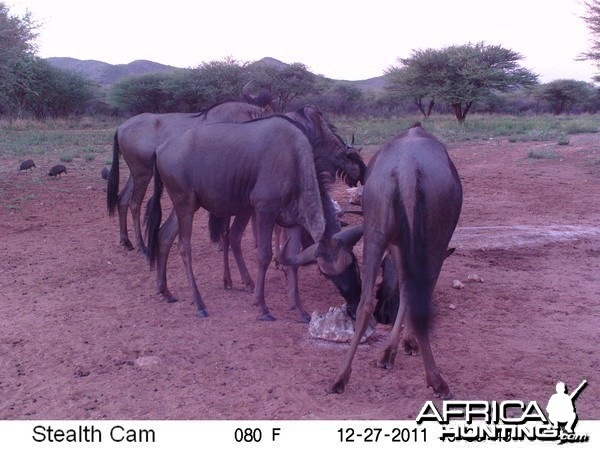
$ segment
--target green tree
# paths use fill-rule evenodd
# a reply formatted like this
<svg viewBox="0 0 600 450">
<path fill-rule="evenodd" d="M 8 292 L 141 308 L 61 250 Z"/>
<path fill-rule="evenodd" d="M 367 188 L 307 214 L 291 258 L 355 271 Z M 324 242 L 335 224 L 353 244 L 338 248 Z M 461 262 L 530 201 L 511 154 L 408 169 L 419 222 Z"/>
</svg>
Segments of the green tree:
<svg viewBox="0 0 600 450">
<path fill-rule="evenodd" d="M 569 114 L 576 105 L 583 105 L 589 101 L 594 95 L 594 86 L 583 81 L 579 81 L 570 79 L 561 79 L 539 86 L 536 95 L 539 99 L 548 102 L 555 116 L 564 113 Z"/>
<path fill-rule="evenodd" d="M 579 59 L 582 60 L 588 60 L 593 61 L 596 65 L 596 67 L 600 69 L 600 0 L 583 1 L 586 8 L 586 15 L 582 17 L 586 24 L 592 36 L 591 45 L 589 50 L 580 54 Z M 596 75 L 594 78 L 595 81 L 600 81 L 600 75 Z"/>
<path fill-rule="evenodd" d="M 474 102 L 486 98 L 493 92 L 505 92 L 537 83 L 537 76 L 517 63 L 523 57 L 514 51 L 495 45 L 489 45 L 482 42 L 475 44 L 456 45 L 437 50 L 433 49 L 414 51 L 411 57 L 399 60 L 401 66 L 391 68 L 387 73 L 392 73 L 390 89 L 410 95 L 419 107 L 419 100 L 428 97 L 433 101 L 445 101 L 450 105 L 458 121 L 463 123 Z M 402 85 L 407 82 L 408 86 Z"/>
<path fill-rule="evenodd" d="M 27 63 L 23 60 L 31 59 L 34 55 L 36 50 L 35 41 L 37 35 L 36 31 L 37 25 L 33 21 L 29 12 L 20 17 L 11 14 L 8 8 L 4 2 L 0 2 L 0 112 L 12 112 L 16 105 L 14 95 L 17 84 L 21 83 L 22 72 L 18 71 Z"/>
<path fill-rule="evenodd" d="M 274 65 L 264 65 L 256 66 L 250 70 L 250 76 L 260 86 L 268 90 L 274 95 L 278 110 L 283 112 L 290 104 L 294 100 L 302 96 L 316 93 L 317 85 L 317 76 L 311 73 L 304 64 L 296 62 L 282 67 Z"/>
<path fill-rule="evenodd" d="M 185 109 L 191 111 L 197 110 L 228 99 L 236 99 L 240 97 L 247 76 L 245 67 L 234 60 L 228 58 L 222 61 L 214 61 L 205 63 L 194 69 L 178 71 L 165 81 L 164 88 L 171 98 L 172 105 L 178 109 Z"/>
<path fill-rule="evenodd" d="M 412 57 L 400 60 L 402 66 L 398 67 L 391 67 L 385 72 L 388 82 L 386 89 L 392 98 L 410 101 L 416 105 L 421 113 L 425 117 L 429 117 L 435 105 L 435 89 L 437 83 L 433 83 L 433 75 L 439 65 L 439 52 L 432 49 L 421 51 L 414 51 Z M 422 74 L 430 74 L 431 79 L 429 84 L 424 83 L 422 79 Z"/>
<path fill-rule="evenodd" d="M 168 111 L 168 105 L 172 100 L 171 95 L 166 91 L 164 87 L 170 75 L 162 72 L 127 78 L 115 84 L 109 92 L 109 99 L 112 104 L 120 110 L 126 111 L 131 114 L 139 114 L 144 112 L 157 113 L 163 113 Z"/>
</svg>

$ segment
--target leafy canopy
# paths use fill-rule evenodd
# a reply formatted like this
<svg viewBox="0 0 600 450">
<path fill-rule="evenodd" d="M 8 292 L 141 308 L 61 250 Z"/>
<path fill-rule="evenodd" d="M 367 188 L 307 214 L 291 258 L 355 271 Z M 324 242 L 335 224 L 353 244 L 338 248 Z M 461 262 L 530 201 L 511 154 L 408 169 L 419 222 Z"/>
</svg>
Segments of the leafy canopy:
<svg viewBox="0 0 600 450">
<path fill-rule="evenodd" d="M 474 102 L 484 99 L 494 92 L 504 92 L 537 84 L 537 75 L 518 65 L 523 56 L 514 51 L 497 45 L 489 45 L 481 42 L 475 44 L 455 45 L 439 49 L 415 50 L 409 58 L 399 59 L 400 65 L 387 71 L 391 91 L 404 98 L 413 100 L 417 105 L 426 97 L 436 101 L 445 101 L 451 105 L 458 120 L 463 121 Z"/>
</svg>

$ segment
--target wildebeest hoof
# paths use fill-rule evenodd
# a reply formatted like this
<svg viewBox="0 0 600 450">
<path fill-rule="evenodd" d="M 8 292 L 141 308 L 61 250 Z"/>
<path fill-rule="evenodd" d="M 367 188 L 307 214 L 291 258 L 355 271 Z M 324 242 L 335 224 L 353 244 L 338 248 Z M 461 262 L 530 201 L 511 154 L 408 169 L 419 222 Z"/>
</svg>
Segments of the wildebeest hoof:
<svg viewBox="0 0 600 450">
<path fill-rule="evenodd" d="M 258 317 L 258 320 L 265 321 L 275 321 L 276 319 L 270 313 L 267 313 L 263 314 Z"/>
<path fill-rule="evenodd" d="M 440 398 L 446 400 L 452 399 L 453 397 L 452 393 L 451 393 L 447 384 L 444 380 L 440 378 L 437 382 L 437 386 L 434 386 L 434 383 L 428 382 L 428 386 L 432 387 L 435 398 Z"/>
<path fill-rule="evenodd" d="M 340 380 L 338 381 L 334 381 L 328 388 L 328 393 L 331 393 L 340 394 L 344 392 L 346 383 L 345 381 Z"/>
<path fill-rule="evenodd" d="M 379 359 L 376 363 L 377 367 L 389 370 L 393 369 L 396 355 L 396 351 L 391 350 L 387 347 L 382 353 L 381 357 Z"/>
<path fill-rule="evenodd" d="M 420 353 L 418 344 L 415 342 L 406 342 L 402 344 L 403 353 L 406 355 L 411 356 L 418 356 Z"/>
<path fill-rule="evenodd" d="M 435 398 L 439 398 L 443 400 L 451 400 L 453 397 L 452 393 L 448 390 L 447 392 L 441 392 L 434 390 L 434 396 Z"/>
<path fill-rule="evenodd" d="M 301 315 L 301 317 L 297 320 L 299 323 L 303 323 L 307 324 L 310 323 L 311 318 L 307 314 L 305 315 Z"/>
<path fill-rule="evenodd" d="M 197 316 L 203 318 L 208 317 L 208 312 L 204 309 L 200 309 L 202 310 L 198 310 L 196 314 Z"/>
<path fill-rule="evenodd" d="M 121 242 L 121 243 L 126 250 L 130 251 L 134 250 L 134 247 L 131 242 L 127 240 L 128 241 Z"/>
<path fill-rule="evenodd" d="M 223 280 L 223 286 L 225 290 L 232 290 L 233 286 L 232 281 L 230 280 Z"/>
<path fill-rule="evenodd" d="M 165 298 L 166 302 L 169 303 L 173 303 L 178 302 L 178 299 L 175 297 L 169 297 Z"/>
<path fill-rule="evenodd" d="M 255 285 L 254 282 L 250 281 L 245 283 L 246 289 L 247 292 L 252 293 L 253 293 L 255 289 Z"/>
</svg>

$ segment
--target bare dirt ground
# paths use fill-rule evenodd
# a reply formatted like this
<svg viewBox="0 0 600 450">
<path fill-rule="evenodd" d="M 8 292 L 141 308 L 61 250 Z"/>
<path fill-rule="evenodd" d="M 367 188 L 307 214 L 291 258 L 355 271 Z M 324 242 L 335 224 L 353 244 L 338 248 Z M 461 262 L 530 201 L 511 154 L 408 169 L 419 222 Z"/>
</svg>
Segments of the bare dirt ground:
<svg viewBox="0 0 600 450">
<path fill-rule="evenodd" d="M 251 295 L 243 290 L 237 271 L 233 271 L 235 290 L 222 290 L 220 252 L 209 242 L 204 212 L 196 214 L 193 248 L 197 280 L 211 316 L 205 319 L 196 318 L 180 258 L 175 248 L 169 263 L 169 285 L 180 302 L 167 305 L 156 293 L 154 276 L 143 256 L 118 246 L 118 221 L 107 217 L 99 161 L 73 160 L 62 179 L 47 179 L 44 169 L 57 162 L 37 157 L 34 173 L 16 173 L 17 159 L 0 159 L 0 287 L 0 419 L 410 419 L 416 417 L 424 402 L 434 398 L 425 383 L 421 357 L 399 356 L 391 372 L 374 366 L 390 327 L 379 325 L 373 338 L 358 349 L 349 386 L 342 395 L 327 395 L 326 389 L 347 349 L 346 345 L 314 340 L 289 308 L 283 272 L 270 268 L 267 283 L 267 303 L 278 320 L 272 323 L 258 322 Z M 568 147 L 549 143 L 512 143 L 496 140 L 449 144 L 449 150 L 463 181 L 465 200 L 455 240 L 457 252 L 446 261 L 437 287 L 432 345 L 438 364 L 456 399 L 537 401 L 544 406 L 560 380 L 573 390 L 584 378 L 590 383 L 576 402 L 579 419 L 600 419 L 600 164 L 600 135 L 573 136 Z M 301 269 L 301 294 L 308 311 L 324 311 L 343 302 L 334 287 L 317 273 L 315 266 Z M 560 158 L 534 159 L 526 157 L 531 149 L 552 151 Z M 243 240 L 251 273 L 256 276 L 250 236 Z M 470 273 L 482 276 L 484 283 L 467 283 Z M 343 203 L 347 194 L 341 185 L 334 194 Z M 465 283 L 461 291 L 450 287 L 456 278 Z"/>
</svg>

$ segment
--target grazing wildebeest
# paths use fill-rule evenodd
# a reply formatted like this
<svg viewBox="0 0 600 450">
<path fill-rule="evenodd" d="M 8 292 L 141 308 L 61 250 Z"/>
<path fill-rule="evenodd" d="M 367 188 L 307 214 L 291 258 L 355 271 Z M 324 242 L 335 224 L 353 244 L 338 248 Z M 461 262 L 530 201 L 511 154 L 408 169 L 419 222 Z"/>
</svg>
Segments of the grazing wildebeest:
<svg viewBox="0 0 600 450">
<path fill-rule="evenodd" d="M 272 257 L 271 243 L 273 228 L 276 223 L 282 226 L 302 226 L 308 230 L 313 240 L 321 244 L 317 261 L 323 271 L 341 273 L 352 260 L 346 247 L 332 239 L 328 242 L 323 240 L 327 226 L 324 210 L 331 201 L 326 190 L 328 181 L 321 173 L 335 161 L 343 172 L 357 179 L 360 175 L 360 167 L 346 149 L 329 154 L 316 142 L 308 140 L 312 135 L 301 124 L 286 116 L 278 115 L 243 123 L 216 123 L 190 129 L 182 135 L 169 139 L 157 149 L 155 169 L 155 192 L 149 203 L 147 217 L 148 247 L 151 266 L 156 263 L 158 288 L 168 302 L 174 298 L 166 286 L 166 257 L 175 237 L 179 232 L 179 247 L 199 316 L 206 316 L 207 312 L 196 284 L 192 270 L 190 240 L 194 212 L 201 207 L 217 217 L 226 218 L 236 216 L 247 222 L 252 215 L 256 215 L 258 270 L 254 300 L 260 309 L 259 320 L 274 320 L 266 305 L 264 297 L 265 274 Z M 164 183 L 171 198 L 175 213 L 159 228 L 161 217 L 160 199 Z"/>
<path fill-rule="evenodd" d="M 320 164 L 321 175 L 327 175 L 329 184 L 334 182 L 337 173 L 350 186 L 354 186 L 363 179 L 366 168 L 358 150 L 347 145 L 336 132 L 335 127 L 326 121 L 320 111 L 312 107 L 304 107 L 285 115 L 301 124 L 313 138 L 314 142 L 327 154 L 333 157 L 325 164 Z M 219 220 L 211 214 L 209 225 L 213 242 L 221 239 L 223 243 L 224 285 L 225 289 L 231 289 L 232 284 L 228 258 L 228 249 L 230 245 L 244 282 L 249 290 L 254 290 L 254 284 L 250 277 L 241 252 L 241 239 L 248 221 L 246 216 L 236 217 L 230 230 L 229 227 L 229 218 Z M 358 266 L 353 254 L 351 253 L 353 260 L 344 273 L 324 273 L 336 286 L 348 303 L 350 313 L 354 314 L 359 301 L 360 282 Z M 291 304 L 300 313 L 300 321 L 308 322 L 310 317 L 303 307 L 299 299 L 297 275 L 298 269 L 296 265 L 286 265 L 286 271 L 288 278 L 288 292 Z M 285 230 L 289 239 L 285 257 L 292 258 L 302 249 L 314 244 L 308 232 L 298 227 Z M 342 230 L 332 203 L 328 202 L 325 208 L 329 226 L 325 229 L 327 241 Z M 343 168 L 349 159 L 359 168 L 358 178 L 346 173 Z M 351 236 L 353 232 L 345 232 L 342 236 Z"/>
<path fill-rule="evenodd" d="M 350 379 L 352 361 L 358 345 L 365 331 L 374 309 L 372 296 L 379 267 L 386 248 L 391 252 L 398 275 L 400 298 L 400 305 L 388 340 L 378 363 L 378 367 L 392 368 L 398 347 L 400 330 L 404 314 L 407 309 L 423 358 L 428 386 L 432 387 L 436 396 L 451 397 L 450 390 L 437 369 L 430 346 L 428 330 L 430 322 L 432 293 L 448 250 L 448 245 L 458 221 L 462 204 L 462 188 L 458 174 L 443 145 L 417 123 L 407 131 L 397 136 L 383 147 L 373 158 L 368 167 L 363 194 L 364 236 L 362 291 L 357 313 L 356 330 L 349 350 L 337 374 L 329 388 L 331 392 L 341 393 Z"/>
<path fill-rule="evenodd" d="M 32 168 L 35 167 L 36 167 L 34 161 L 30 159 L 29 160 L 25 160 L 21 162 L 19 167 L 18 170 L 19 171 L 28 170 L 28 169 L 32 172 L 33 172 Z"/>
<path fill-rule="evenodd" d="M 49 169 L 48 176 L 54 177 L 59 176 L 60 179 L 62 175 L 62 173 L 67 173 L 67 168 L 63 165 L 54 165 L 50 170 Z"/>
<path fill-rule="evenodd" d="M 131 118 L 117 128 L 113 141 L 113 158 L 107 186 L 107 206 L 110 217 L 114 215 L 118 206 L 120 242 L 126 249 L 133 250 L 133 246 L 128 236 L 127 225 L 127 209 L 131 208 L 136 243 L 140 251 L 145 254 L 146 248 L 142 235 L 140 220 L 140 210 L 147 187 L 152 175 L 154 154 L 158 146 L 171 136 L 179 135 L 191 128 L 203 123 L 220 122 L 242 122 L 272 114 L 270 106 L 273 97 L 265 91 L 253 98 L 245 85 L 243 93 L 244 102 L 226 101 L 192 114 L 180 113 L 158 114 L 144 113 Z M 119 195 L 119 155 L 122 155 L 130 170 L 130 175 L 123 189 Z"/>
</svg>

